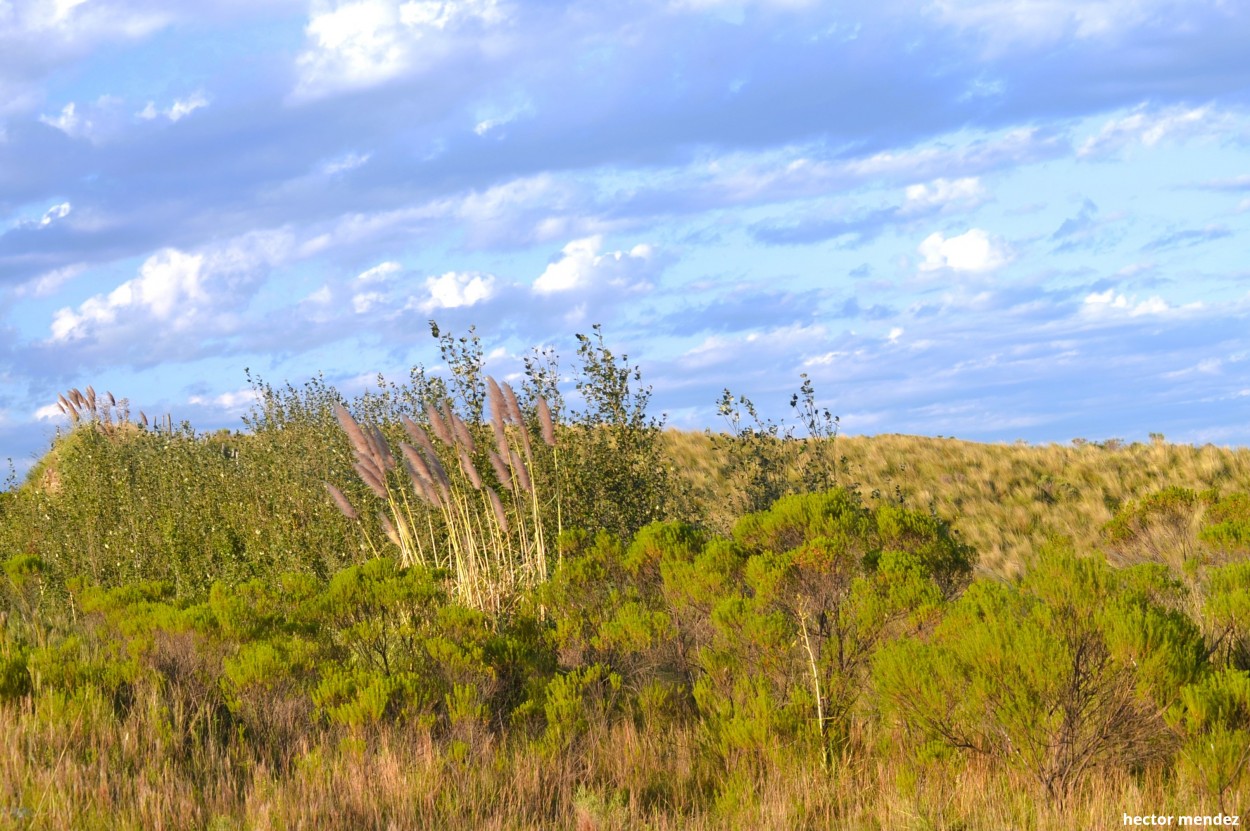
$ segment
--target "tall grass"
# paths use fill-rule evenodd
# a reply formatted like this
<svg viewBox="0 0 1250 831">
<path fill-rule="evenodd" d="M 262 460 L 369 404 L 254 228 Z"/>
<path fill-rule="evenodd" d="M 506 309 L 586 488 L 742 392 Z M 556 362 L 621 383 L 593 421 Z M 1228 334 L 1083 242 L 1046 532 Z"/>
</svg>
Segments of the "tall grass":
<svg viewBox="0 0 1250 831">
<path fill-rule="evenodd" d="M 561 512 L 558 500 L 541 491 L 546 482 L 537 480 L 535 454 L 539 448 L 550 456 L 552 468 L 556 469 L 556 428 L 545 398 L 536 398 L 534 419 L 527 419 L 512 388 L 487 376 L 492 444 L 486 440 L 486 425 L 467 423 L 445 399 L 441 408 L 429 403 L 424 427 L 405 415 L 401 420 L 409 442 L 399 442 L 400 463 L 378 425 L 361 426 L 343 404 L 332 408 L 353 449 L 355 472 L 382 505 L 378 518 L 386 537 L 397 550 L 401 564 L 448 569 L 453 574 L 456 595 L 469 606 L 499 614 L 519 589 L 538 585 L 548 574 L 548 547 L 544 516 L 557 516 L 557 534 Z M 359 513 L 340 489 L 327 482 L 332 499 L 348 519 L 359 520 Z M 536 421 L 541 444 L 531 439 L 531 421 Z"/>
<path fill-rule="evenodd" d="M 955 518 L 957 532 L 979 552 L 979 569 L 1002 577 L 1018 575 L 1052 535 L 1070 536 L 1083 551 L 1103 549 L 1102 529 L 1122 506 L 1169 486 L 1235 492 L 1250 489 L 1250 450 L 1161 443 L 1134 443 L 1108 447 L 1090 443 L 1071 445 L 986 444 L 954 439 L 885 434 L 874 436 L 841 436 L 826 446 L 835 450 L 838 482 L 855 487 L 872 502 L 893 500 Z M 693 432 L 667 431 L 665 435 L 666 451 L 687 483 L 696 505 L 695 514 L 715 530 L 731 528 L 744 497 L 735 496 L 735 473 L 730 456 L 716 446 L 726 439 Z M 798 454 L 807 440 L 794 439 L 774 494 L 803 491 L 810 486 L 800 473 Z"/>
</svg>

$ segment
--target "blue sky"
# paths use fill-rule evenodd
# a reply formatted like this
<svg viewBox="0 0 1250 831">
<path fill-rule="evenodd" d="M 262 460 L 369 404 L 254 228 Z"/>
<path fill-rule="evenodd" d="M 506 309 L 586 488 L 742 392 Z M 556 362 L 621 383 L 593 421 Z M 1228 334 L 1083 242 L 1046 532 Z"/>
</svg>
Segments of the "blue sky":
<svg viewBox="0 0 1250 831">
<path fill-rule="evenodd" d="M 874 4 L 793 0 L 638 0 L 630 3 L 482 0 L 0 0 L 0 454 L 24 470 L 65 422 L 52 405 L 59 391 L 89 384 L 201 428 L 236 427 L 249 404 L 244 366 L 268 380 L 299 382 L 319 371 L 350 392 L 380 372 L 403 378 L 411 364 L 439 365 L 426 320 L 459 332 L 476 324 L 496 375 L 515 374 L 530 346 L 551 344 L 570 359 L 574 334 L 601 322 L 610 345 L 638 361 L 671 425 L 716 428 L 715 400 L 726 385 L 781 417 L 803 371 L 849 433 L 903 432 L 991 441 L 1166 437 L 1176 441 L 1250 445 L 1250 262 L 1250 7 L 1239 0 L 880 0 Z"/>
</svg>

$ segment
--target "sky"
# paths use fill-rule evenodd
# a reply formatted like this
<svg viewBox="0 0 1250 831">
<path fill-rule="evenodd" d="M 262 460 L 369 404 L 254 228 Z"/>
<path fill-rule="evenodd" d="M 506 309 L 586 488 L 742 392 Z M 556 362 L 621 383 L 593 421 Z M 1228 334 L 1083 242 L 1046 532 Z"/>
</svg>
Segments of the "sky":
<svg viewBox="0 0 1250 831">
<path fill-rule="evenodd" d="M 601 323 L 607 344 L 640 365 L 656 412 L 677 428 L 722 428 L 715 402 L 726 387 L 780 419 L 804 372 L 847 434 L 908 433 L 987 441 L 1067 442 L 1076 437 L 1250 445 L 1250 50 L 1250 5 L 1240 0 L 886 0 L 870 3 L 803 0 L 214 0 L 0 0 L 0 454 L 23 473 L 67 423 L 54 404 L 59 391 L 89 385 L 201 429 L 238 428 L 252 401 L 244 368 L 268 381 L 300 383 L 319 372 L 349 395 L 380 373 L 403 379 L 414 363 L 441 371 L 427 320 L 458 333 L 476 325 L 493 375 L 514 378 L 532 346 L 554 346 L 571 370 L 577 334 Z"/>
</svg>

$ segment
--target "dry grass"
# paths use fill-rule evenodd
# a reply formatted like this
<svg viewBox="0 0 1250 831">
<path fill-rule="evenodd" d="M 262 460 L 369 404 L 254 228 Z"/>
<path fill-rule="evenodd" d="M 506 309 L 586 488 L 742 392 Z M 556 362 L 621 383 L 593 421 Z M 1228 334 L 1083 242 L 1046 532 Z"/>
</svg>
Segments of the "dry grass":
<svg viewBox="0 0 1250 831">
<path fill-rule="evenodd" d="M 890 499 L 900 495 L 910 507 L 931 507 L 944 517 L 954 520 L 961 537 L 979 552 L 981 572 L 1001 576 L 1017 575 L 1050 535 L 1070 535 L 1080 551 L 1101 548 L 1100 530 L 1122 504 L 1171 485 L 1202 490 L 1213 487 L 1225 492 L 1250 489 L 1250 450 L 1157 443 L 1106 447 L 1094 444 L 1066 445 L 983 444 L 953 439 L 894 435 L 865 437 L 841 437 L 836 440 L 839 484 L 856 484 L 867 499 Z M 665 434 L 666 447 L 679 473 L 690 485 L 697 507 L 714 529 L 727 530 L 735 517 L 723 507 L 735 502 L 725 495 L 733 480 L 706 434 L 670 431 Z"/>
<path fill-rule="evenodd" d="M 209 749 L 194 744 L 190 755 L 153 699 L 139 701 L 130 714 L 117 718 L 105 701 L 78 702 L 51 718 L 0 706 L 0 827 L 100 829 L 399 829 L 440 828 L 609 830 L 614 829 L 928 829 L 1068 831 L 1122 828 L 1122 814 L 1204 815 L 1218 812 L 1176 779 L 1150 769 L 1135 775 L 1117 771 L 1089 782 L 1062 810 L 1037 799 L 1028 783 L 979 759 L 914 761 L 892 752 L 846 755 L 824 771 L 817 756 L 772 747 L 765 764 L 716 764 L 702 752 L 698 730 L 641 731 L 628 722 L 597 729 L 579 747 L 544 753 L 528 746 L 490 742 L 463 756 L 423 732 L 394 728 L 364 736 L 312 731 L 292 748 L 290 765 L 279 768 L 250 754 L 246 745 L 234 740 Z M 1231 793 L 1227 810 L 1241 814 L 1250 792 Z"/>
</svg>

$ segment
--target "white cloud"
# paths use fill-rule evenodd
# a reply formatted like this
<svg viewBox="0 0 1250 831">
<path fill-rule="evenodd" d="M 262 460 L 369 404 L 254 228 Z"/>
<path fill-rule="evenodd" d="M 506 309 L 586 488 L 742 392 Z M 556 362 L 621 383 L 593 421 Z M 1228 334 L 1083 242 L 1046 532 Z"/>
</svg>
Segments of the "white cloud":
<svg viewBox="0 0 1250 831">
<path fill-rule="evenodd" d="M 1153 110 L 1142 104 L 1125 116 L 1106 122 L 1098 134 L 1085 140 L 1078 149 L 1078 157 L 1104 156 L 1134 144 L 1151 147 L 1157 144 L 1165 138 L 1185 138 L 1217 130 L 1228 120 L 1208 106 L 1191 108 L 1181 106 L 1158 110 Z"/>
<path fill-rule="evenodd" d="M 71 203 L 67 202 L 63 202 L 48 209 L 38 224 L 45 227 L 60 219 L 62 219 L 69 215 L 72 209 Z"/>
<path fill-rule="evenodd" d="M 372 154 L 350 152 L 342 156 L 325 162 L 321 165 L 320 169 L 323 174 L 329 176 L 348 171 L 362 166 L 370 160 Z"/>
<path fill-rule="evenodd" d="M 816 0 L 670 0 L 669 8 L 676 11 L 704 13 L 710 12 L 735 22 L 741 22 L 747 9 L 754 7 L 769 10 L 798 10 L 808 8 L 815 5 Z"/>
<path fill-rule="evenodd" d="M 82 303 L 77 310 L 62 308 L 55 313 L 51 329 L 55 341 L 70 341 L 82 338 L 95 326 L 116 323 L 119 314 L 132 309 L 143 310 L 159 321 L 165 321 L 173 316 L 176 309 L 204 302 L 207 298 L 202 287 L 204 255 L 191 255 L 172 249 L 167 249 L 147 259 L 141 268 L 139 277 L 121 284 L 110 293 L 95 296 Z"/>
<path fill-rule="evenodd" d="M 68 282 L 86 270 L 86 265 L 79 263 L 48 271 L 18 286 L 15 290 L 15 294 L 20 297 L 46 297 L 52 295 Z"/>
<path fill-rule="evenodd" d="M 208 106 L 210 102 L 205 93 L 197 91 L 185 99 L 175 99 L 167 108 L 158 109 L 154 101 L 148 101 L 144 109 L 136 114 L 139 118 L 146 120 L 152 120 L 162 116 L 171 122 L 175 122 L 195 111 Z"/>
<path fill-rule="evenodd" d="M 1182 306 L 1172 306 L 1158 296 L 1152 296 L 1145 300 L 1138 302 L 1136 297 L 1130 297 L 1111 288 L 1103 292 L 1091 293 L 1084 298 L 1082 312 L 1087 315 L 1096 316 L 1121 315 L 1131 317 L 1137 317 L 1149 315 L 1161 315 L 1182 310 L 1187 311 L 1201 310 L 1205 305 L 1201 302 L 1188 303 Z"/>
<path fill-rule="evenodd" d="M 231 391 L 212 396 L 192 395 L 188 397 L 188 405 L 206 406 L 231 412 L 242 412 L 259 402 L 260 398 L 255 390 L 247 388 Z"/>
<path fill-rule="evenodd" d="M 123 38 L 130 39 L 141 37 L 165 25 L 171 17 L 163 10 L 154 12 L 150 8 L 162 9 L 160 4 L 117 3 L 106 0 L 36 0 L 25 2 L 0 2 L 0 23 L 4 24 L 0 37 L 40 34 L 48 47 L 55 49 L 67 46 L 81 46 L 94 42 Z"/>
<path fill-rule="evenodd" d="M 425 287 L 429 295 L 428 299 L 421 301 L 419 307 L 427 313 L 437 310 L 472 306 L 489 299 L 496 294 L 496 280 L 494 276 L 475 273 L 448 272 L 438 277 L 428 277 L 425 281 Z"/>
<path fill-rule="evenodd" d="M 1083 39 L 1112 37 L 1149 21 L 1171 17 L 1174 21 L 1185 9 L 1185 0 L 935 0 L 926 7 L 944 22 L 960 29 L 977 31 L 985 37 L 987 52 L 1002 54 L 1017 46 L 1045 46 L 1067 38 Z"/>
<path fill-rule="evenodd" d="M 560 258 L 549 264 L 532 286 L 537 294 L 552 294 L 597 287 L 605 284 L 619 287 L 642 288 L 647 284 L 641 275 L 654 255 L 653 247 L 643 244 L 637 245 L 628 252 L 618 251 L 600 254 L 602 236 L 593 236 L 569 242 L 562 250 Z"/>
<path fill-rule="evenodd" d="M 333 292 L 328 285 L 323 285 L 308 295 L 302 302 L 325 306 L 329 304 L 333 298 Z"/>
<path fill-rule="evenodd" d="M 33 416 L 36 421 L 57 421 L 67 417 L 57 404 L 51 404 L 40 407 L 34 412 Z"/>
<path fill-rule="evenodd" d="M 402 266 L 398 263 L 393 261 L 386 261 L 363 272 L 356 277 L 356 281 L 361 284 L 380 283 L 386 283 L 391 281 L 393 275 L 402 270 Z"/>
<path fill-rule="evenodd" d="M 168 247 L 149 257 L 140 267 L 138 276 L 122 283 L 109 292 L 97 294 L 75 308 L 63 307 L 54 313 L 50 328 L 52 343 L 66 344 L 91 339 L 119 341 L 138 338 L 127 347 L 139 352 L 141 346 L 156 344 L 163 337 L 181 338 L 188 330 L 229 328 L 228 310 L 244 303 L 244 289 L 256 283 L 260 272 L 289 257 L 294 245 L 290 234 L 284 230 L 248 233 L 208 251 L 191 253 Z"/>
<path fill-rule="evenodd" d="M 197 92 L 186 99 L 176 99 L 166 112 L 167 117 L 171 120 L 175 122 L 198 109 L 208 106 L 209 102 L 206 96 L 202 93 Z"/>
<path fill-rule="evenodd" d="M 75 102 L 69 102 L 62 109 L 59 115 L 55 116 L 41 115 L 39 121 L 54 127 L 71 136 L 76 136 L 88 130 L 91 122 L 84 122 L 77 112 L 77 106 Z"/>
<path fill-rule="evenodd" d="M 923 272 L 946 268 L 955 271 L 979 273 L 994 270 L 1006 264 L 1009 258 L 1002 244 L 990 238 L 986 231 L 974 228 L 961 235 L 947 238 L 939 232 L 933 233 L 922 242 L 918 249 L 924 260 L 918 266 Z"/>
<path fill-rule="evenodd" d="M 904 215 L 926 212 L 933 210 L 968 209 L 980 204 L 986 199 L 986 192 L 978 177 L 966 177 L 952 180 L 943 178 L 934 179 L 930 182 L 908 186 L 905 190 L 906 200 L 901 210 Z"/>
<path fill-rule="evenodd" d="M 497 0 L 416 0 L 400 3 L 395 0 L 351 0 L 337 3 L 316 2 L 305 30 L 310 46 L 297 59 L 300 78 L 295 94 L 297 98 L 311 98 L 340 91 L 377 85 L 437 61 L 448 45 L 439 38 L 466 25 L 493 26 L 507 18 Z"/>
<path fill-rule="evenodd" d="M 734 336 L 714 335 L 708 336 L 699 344 L 683 353 L 677 360 L 678 364 L 688 370 L 699 369 L 717 365 L 761 365 L 764 358 L 784 356 L 790 359 L 803 355 L 814 346 L 828 342 L 828 329 L 820 325 L 793 324 L 762 331 L 753 331 Z M 809 366 L 832 364 L 834 357 L 845 356 L 844 352 L 835 351 L 801 358 L 802 365 Z"/>
<path fill-rule="evenodd" d="M 358 314 L 364 314 L 370 311 L 385 300 L 385 295 L 380 292 L 360 292 L 352 295 L 352 300 L 353 310 Z"/>
</svg>

